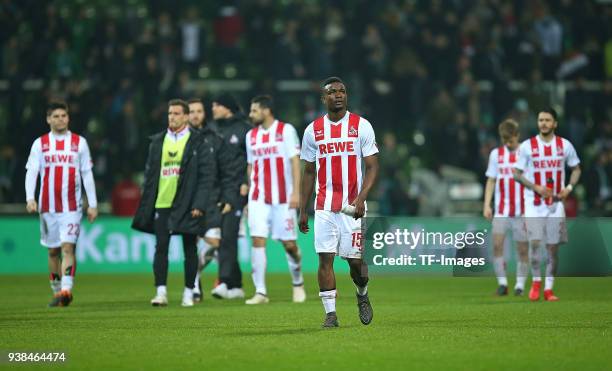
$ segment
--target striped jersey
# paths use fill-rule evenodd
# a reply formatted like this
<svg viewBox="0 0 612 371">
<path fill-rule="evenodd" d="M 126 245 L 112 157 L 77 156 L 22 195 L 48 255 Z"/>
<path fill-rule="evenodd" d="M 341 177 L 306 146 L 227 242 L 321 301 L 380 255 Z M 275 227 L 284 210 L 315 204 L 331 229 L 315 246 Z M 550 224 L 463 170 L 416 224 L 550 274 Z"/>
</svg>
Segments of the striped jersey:
<svg viewBox="0 0 612 371">
<path fill-rule="evenodd" d="M 69 131 L 63 135 L 56 135 L 50 132 L 36 139 L 32 146 L 26 167 L 26 169 L 39 170 L 41 185 L 38 204 L 40 213 L 53 212 L 59 213 L 64 212 L 80 212 L 82 207 L 81 184 L 81 172 L 92 170 L 92 162 L 88 145 L 84 138 Z"/>
<path fill-rule="evenodd" d="M 501 146 L 491 151 L 486 172 L 486 177 L 496 179 L 494 199 L 495 211 L 494 217 L 512 217 L 524 215 L 524 195 L 525 189 L 523 185 L 514 180 L 512 171 L 517 160 L 518 154 L 518 150 L 512 151 L 506 146 Z"/>
<path fill-rule="evenodd" d="M 248 131 L 246 135 L 246 141 L 247 161 L 252 167 L 250 179 L 249 201 L 263 202 L 267 204 L 283 204 L 289 202 L 289 198 L 293 191 L 293 180 L 291 164 L 291 158 L 300 154 L 300 145 L 295 128 L 290 124 L 275 120 L 271 126 L 267 129 L 260 125 Z"/>
<path fill-rule="evenodd" d="M 320 117 L 308 125 L 305 130 L 302 142 L 301 159 L 310 162 L 316 162 L 317 185 L 316 190 L 315 209 L 337 212 L 354 201 L 361 190 L 362 184 L 362 158 L 378 153 L 374 131 L 369 121 L 353 113 L 347 111 L 346 115 L 337 122 L 330 121 L 327 115 Z"/>
<path fill-rule="evenodd" d="M 548 187 L 552 189 L 554 195 L 559 194 L 565 186 L 565 166 L 574 167 L 578 165 L 580 161 L 572 144 L 567 140 L 558 136 L 554 136 L 550 142 L 544 142 L 538 134 L 520 144 L 519 151 L 519 158 L 515 165 L 516 168 L 524 172 L 526 178 L 534 184 Z M 528 206 L 545 207 L 553 203 L 553 198 L 543 200 L 541 196 L 535 192 L 530 190 L 526 190 L 525 201 Z"/>
</svg>

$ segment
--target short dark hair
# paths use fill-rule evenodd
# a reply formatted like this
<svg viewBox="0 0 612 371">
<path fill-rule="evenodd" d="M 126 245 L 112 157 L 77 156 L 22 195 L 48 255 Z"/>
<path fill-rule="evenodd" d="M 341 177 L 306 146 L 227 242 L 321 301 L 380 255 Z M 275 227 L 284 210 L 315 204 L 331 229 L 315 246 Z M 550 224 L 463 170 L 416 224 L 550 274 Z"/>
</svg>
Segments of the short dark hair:
<svg viewBox="0 0 612 371">
<path fill-rule="evenodd" d="M 323 88 L 329 84 L 336 82 L 338 82 L 344 84 L 344 83 L 341 78 L 334 76 L 330 77 L 329 77 L 322 82 L 321 87 L 322 88 Z"/>
<path fill-rule="evenodd" d="M 173 99 L 168 102 L 168 107 L 173 106 L 180 106 L 183 108 L 183 112 L 186 114 L 189 114 L 189 107 L 187 102 L 181 99 Z"/>
<path fill-rule="evenodd" d="M 259 95 L 254 97 L 251 101 L 251 103 L 256 103 L 257 105 L 258 103 L 261 108 L 267 108 L 272 112 L 270 113 L 274 113 L 275 109 L 274 101 L 272 97 L 269 95 Z"/>
<path fill-rule="evenodd" d="M 204 104 L 201 98 L 190 98 L 187 102 L 188 104 L 199 103 L 203 105 L 204 105 Z"/>
<path fill-rule="evenodd" d="M 547 113 L 551 115 L 553 117 L 554 121 L 558 121 L 558 115 L 556 111 L 552 107 L 548 107 L 546 108 L 541 110 L 537 113 Z"/>
<path fill-rule="evenodd" d="M 48 103 L 47 108 L 47 116 L 51 115 L 52 112 L 57 109 L 61 109 L 66 111 L 68 114 L 68 106 L 65 102 L 61 101 L 52 101 Z"/>
</svg>

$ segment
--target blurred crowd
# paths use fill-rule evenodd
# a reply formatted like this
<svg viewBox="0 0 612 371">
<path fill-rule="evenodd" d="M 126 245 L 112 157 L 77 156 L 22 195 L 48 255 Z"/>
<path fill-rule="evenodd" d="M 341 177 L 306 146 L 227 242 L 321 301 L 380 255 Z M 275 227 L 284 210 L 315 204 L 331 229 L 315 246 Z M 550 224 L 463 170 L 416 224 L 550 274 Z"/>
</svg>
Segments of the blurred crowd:
<svg viewBox="0 0 612 371">
<path fill-rule="evenodd" d="M 172 98 L 203 97 L 208 103 L 212 93 L 205 85 L 193 81 L 224 80 L 246 80 L 252 83 L 247 90 L 235 92 L 245 107 L 254 94 L 265 92 L 278 97 L 278 116 L 302 129 L 319 111 L 316 82 L 330 75 L 339 75 L 348 83 L 350 108 L 366 116 L 376 126 L 383 170 L 376 197 L 384 214 L 442 214 L 441 205 L 425 205 L 446 188 L 450 166 L 472 174 L 476 182 L 482 182 L 488 152 L 498 143 L 496 125 L 510 115 L 521 123 L 525 136 L 535 133 L 537 109 L 551 105 L 563 112 L 559 132 L 575 144 L 585 166 L 583 209 L 603 210 L 612 193 L 612 3 L 593 0 L 351 0 L 319 1 L 299 0 L 205 1 L 73 1 L 0 0 L 0 90 L 0 202 L 23 202 L 23 168 L 32 141 L 48 129 L 43 108 L 50 98 L 64 98 L 70 105 L 72 130 L 87 137 L 93 153 L 100 200 L 110 200 L 114 186 L 142 171 L 149 135 L 166 126 L 166 101 Z M 314 88 L 288 94 L 276 89 L 280 80 L 310 80 Z M 571 83 L 572 88 L 559 93 L 560 82 Z M 510 81 L 522 81 L 524 85 L 514 88 Z"/>
</svg>

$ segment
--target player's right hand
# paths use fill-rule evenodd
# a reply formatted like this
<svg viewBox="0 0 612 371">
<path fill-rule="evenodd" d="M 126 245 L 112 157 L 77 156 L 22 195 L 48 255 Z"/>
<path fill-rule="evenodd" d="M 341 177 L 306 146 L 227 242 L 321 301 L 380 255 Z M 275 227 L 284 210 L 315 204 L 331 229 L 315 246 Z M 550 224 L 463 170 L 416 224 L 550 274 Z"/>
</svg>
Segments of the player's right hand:
<svg viewBox="0 0 612 371">
<path fill-rule="evenodd" d="M 483 215 L 487 220 L 491 220 L 492 218 L 492 208 L 489 206 L 485 206 L 483 210 Z"/>
<path fill-rule="evenodd" d="M 231 211 L 232 207 L 229 203 L 218 203 L 217 205 L 221 210 L 221 214 L 225 214 Z"/>
<path fill-rule="evenodd" d="M 26 209 L 28 213 L 33 213 L 37 211 L 37 202 L 34 200 L 31 200 L 27 201 Z"/>
<path fill-rule="evenodd" d="M 300 211 L 299 220 L 299 226 L 300 232 L 304 233 L 305 234 L 309 232 L 308 219 L 308 213 L 305 211 Z"/>
<path fill-rule="evenodd" d="M 548 198 L 553 196 L 553 194 L 552 189 L 539 185 L 535 185 L 533 190 L 544 198 Z"/>
</svg>

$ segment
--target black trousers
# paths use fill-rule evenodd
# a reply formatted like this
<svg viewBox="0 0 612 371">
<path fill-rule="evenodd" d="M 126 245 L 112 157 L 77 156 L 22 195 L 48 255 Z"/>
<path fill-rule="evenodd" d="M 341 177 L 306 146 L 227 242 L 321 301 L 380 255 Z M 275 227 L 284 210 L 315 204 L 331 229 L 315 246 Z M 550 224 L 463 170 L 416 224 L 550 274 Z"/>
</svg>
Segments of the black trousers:
<svg viewBox="0 0 612 371">
<path fill-rule="evenodd" d="M 219 253 L 219 279 L 221 283 L 225 283 L 229 289 L 242 287 L 242 275 L 238 261 L 238 235 L 240 220 L 242 213 L 242 209 L 238 214 L 236 209 L 222 215 L 221 230 L 221 237 Z"/>
<path fill-rule="evenodd" d="M 154 226 L 154 230 L 156 238 L 155 255 L 154 254 L 153 268 L 155 280 L 155 286 L 166 285 L 168 272 L 168 253 L 171 234 L 168 228 L 168 220 L 170 213 L 170 209 L 156 209 L 156 216 Z M 193 289 L 196 275 L 198 262 L 197 257 L 197 236 L 193 234 L 182 234 L 183 246 L 185 260 L 184 263 L 184 269 L 185 287 Z"/>
</svg>

